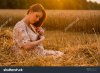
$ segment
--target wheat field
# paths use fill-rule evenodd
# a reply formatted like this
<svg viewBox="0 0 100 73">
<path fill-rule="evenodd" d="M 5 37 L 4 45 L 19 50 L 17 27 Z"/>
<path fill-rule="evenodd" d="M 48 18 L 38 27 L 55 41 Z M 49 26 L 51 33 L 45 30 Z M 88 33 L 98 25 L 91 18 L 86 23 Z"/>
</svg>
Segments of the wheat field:
<svg viewBox="0 0 100 73">
<path fill-rule="evenodd" d="M 46 38 L 44 42 L 44 48 L 50 50 L 57 50 L 61 51 L 65 53 L 61 58 L 55 58 L 51 56 L 46 56 L 44 57 L 31 55 L 31 56 L 27 54 L 16 58 L 12 49 L 11 48 L 13 44 L 12 39 L 12 33 L 13 27 L 17 21 L 21 20 L 24 17 L 26 10 L 0 10 L 0 48 L 0 66 L 100 66 L 100 33 L 100 20 L 99 22 L 100 16 L 100 11 L 93 10 L 87 11 L 89 10 L 46 10 L 47 14 L 47 18 L 43 26 L 43 27 L 45 30 L 45 36 Z M 71 23 L 77 19 L 78 17 L 79 19 L 79 21 L 74 24 L 66 31 L 64 31 L 66 27 L 68 27 L 70 24 Z"/>
</svg>

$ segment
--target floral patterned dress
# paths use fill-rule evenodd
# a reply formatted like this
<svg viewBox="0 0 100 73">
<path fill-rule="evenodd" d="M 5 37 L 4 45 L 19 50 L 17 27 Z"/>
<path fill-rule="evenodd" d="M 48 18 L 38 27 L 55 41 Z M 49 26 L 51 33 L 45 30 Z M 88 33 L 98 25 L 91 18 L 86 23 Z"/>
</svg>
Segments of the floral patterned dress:
<svg viewBox="0 0 100 73">
<path fill-rule="evenodd" d="M 32 41 L 36 41 L 38 38 L 39 34 L 34 31 L 28 26 L 27 25 L 22 19 L 21 21 L 20 21 L 17 23 L 16 24 L 14 27 L 13 32 L 13 38 L 14 44 L 13 49 L 14 49 L 16 54 L 19 55 L 19 54 L 23 54 L 23 49 L 21 49 L 24 44 Z M 45 50 L 42 43 L 38 45 L 33 47 L 35 49 L 31 49 L 31 52 L 35 54 L 43 56 L 50 55 L 60 56 L 64 54 L 63 53 L 59 51 L 49 50 Z"/>
</svg>

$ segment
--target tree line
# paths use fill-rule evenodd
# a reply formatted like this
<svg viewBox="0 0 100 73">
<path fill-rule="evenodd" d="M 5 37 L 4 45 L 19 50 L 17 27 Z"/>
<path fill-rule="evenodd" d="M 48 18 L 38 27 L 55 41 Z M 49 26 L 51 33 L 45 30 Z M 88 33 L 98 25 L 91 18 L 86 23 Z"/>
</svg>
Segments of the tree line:
<svg viewBox="0 0 100 73">
<path fill-rule="evenodd" d="M 26 9 L 31 5 L 36 3 L 40 3 L 41 4 L 47 9 L 70 9 L 74 10 L 73 9 L 77 10 L 80 9 L 78 10 L 82 9 L 89 10 L 90 9 L 99 10 L 100 8 L 100 4 L 99 4 L 96 2 L 89 1 L 89 2 L 86 0 L 0 0 L 0 9 Z"/>
</svg>

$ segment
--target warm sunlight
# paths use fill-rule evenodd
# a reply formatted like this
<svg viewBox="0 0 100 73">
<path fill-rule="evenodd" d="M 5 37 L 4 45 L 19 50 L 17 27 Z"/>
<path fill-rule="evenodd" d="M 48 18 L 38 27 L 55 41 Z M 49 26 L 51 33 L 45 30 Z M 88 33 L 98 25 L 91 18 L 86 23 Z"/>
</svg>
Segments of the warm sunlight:
<svg viewBox="0 0 100 73">
<path fill-rule="evenodd" d="M 54 67 L 71 67 L 73 66 L 78 68 L 79 67 L 87 67 L 89 68 L 83 69 L 82 68 L 82 72 L 84 70 L 85 73 L 88 69 L 88 73 L 93 71 L 97 72 L 96 71 L 94 67 L 100 67 L 100 0 L 0 0 L 0 73 L 3 73 L 3 71 L 10 73 L 11 69 L 9 68 L 17 69 L 16 66 L 21 67 L 25 67 L 24 71 L 25 71 L 26 67 L 36 67 L 35 70 L 35 71 L 39 69 L 36 69 L 36 68 L 49 67 L 52 69 L 50 72 L 52 71 L 52 73 L 58 71 L 63 71 L 58 69 L 54 70 Z M 40 69 L 41 72 L 37 72 L 37 73 L 41 73 L 45 70 Z M 70 72 L 74 73 L 77 69 L 74 70 L 70 71 Z M 28 69 L 27 70 L 32 71 L 33 71 L 34 68 L 31 68 L 32 70 Z M 4 69 L 1 70 L 2 66 Z M 44 72 L 49 72 L 48 70 Z M 90 67 L 93 67 L 92 70 Z M 69 68 L 65 69 L 68 70 L 68 69 Z M 26 73 L 25 72 L 21 72 L 24 73 Z M 34 73 L 36 73 L 35 72 L 31 72 Z M 66 73 L 68 72 L 63 72 Z"/>
<path fill-rule="evenodd" d="M 91 1 L 100 3 L 100 0 L 88 0 L 86 1 Z"/>
<path fill-rule="evenodd" d="M 56 0 L 52 1 L 57 4 L 55 5 L 59 8 L 63 8 L 63 4 L 62 0 L 60 0 L 54 1 Z"/>
</svg>

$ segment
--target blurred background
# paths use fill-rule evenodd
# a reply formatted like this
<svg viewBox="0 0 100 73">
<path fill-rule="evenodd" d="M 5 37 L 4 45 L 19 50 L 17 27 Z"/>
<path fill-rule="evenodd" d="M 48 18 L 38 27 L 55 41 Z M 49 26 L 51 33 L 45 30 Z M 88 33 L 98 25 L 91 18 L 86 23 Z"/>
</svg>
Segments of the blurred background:
<svg viewBox="0 0 100 73">
<path fill-rule="evenodd" d="M 0 0 L 0 8 L 3 9 L 26 9 L 32 4 L 36 3 L 40 3 L 47 9 L 77 9 L 78 10 L 80 9 L 83 10 L 81 9 L 88 10 L 92 9 L 97 10 L 95 9 L 99 10 L 100 8 L 100 3 L 99 5 L 100 1 L 100 0 Z"/>
</svg>

